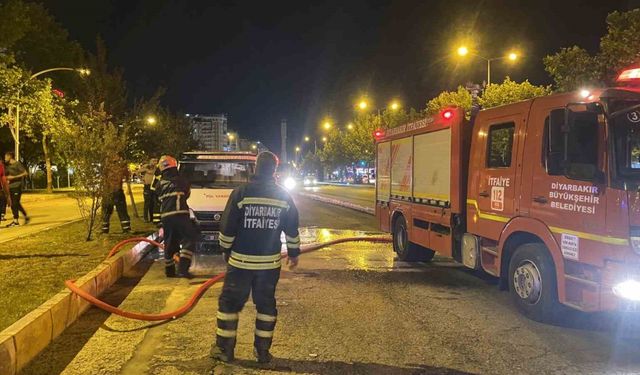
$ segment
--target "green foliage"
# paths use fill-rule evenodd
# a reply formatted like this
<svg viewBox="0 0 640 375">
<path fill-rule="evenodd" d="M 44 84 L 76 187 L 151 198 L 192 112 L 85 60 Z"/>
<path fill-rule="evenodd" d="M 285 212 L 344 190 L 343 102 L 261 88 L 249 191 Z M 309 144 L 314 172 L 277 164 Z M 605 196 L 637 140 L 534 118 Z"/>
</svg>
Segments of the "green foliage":
<svg viewBox="0 0 640 375">
<path fill-rule="evenodd" d="M 543 62 L 546 70 L 554 80 L 557 91 L 564 92 L 575 90 L 581 87 L 592 87 L 601 85 L 597 59 L 589 54 L 587 51 L 577 46 L 568 48 L 564 48 L 558 53 L 543 58 Z"/>
<path fill-rule="evenodd" d="M 126 144 L 126 138 L 111 121 L 109 116 L 102 107 L 98 107 L 75 113 L 73 121 L 69 121 L 62 126 L 57 127 L 55 134 L 60 151 L 64 153 L 74 171 L 76 195 L 80 209 L 87 224 L 87 240 L 91 239 L 93 229 L 98 224 L 97 217 L 103 196 L 106 192 L 111 191 L 110 184 L 119 178 L 119 174 L 127 165 L 123 157 Z"/>
<path fill-rule="evenodd" d="M 548 56 L 543 59 L 546 70 L 554 80 L 556 90 L 561 91 L 569 91 L 577 89 L 583 86 L 602 86 L 613 85 L 616 77 L 623 69 L 640 63 L 640 8 L 625 12 L 614 11 L 607 16 L 607 34 L 601 38 L 599 51 L 594 57 L 583 49 L 576 46 L 569 48 L 565 48 L 553 55 Z"/>
<path fill-rule="evenodd" d="M 508 77 L 506 77 L 502 84 L 489 84 L 485 89 L 482 95 L 479 99 L 479 103 L 483 109 L 489 108 L 525 100 L 536 97 L 547 95 L 551 93 L 550 87 L 538 86 L 533 85 L 527 80 L 521 83 L 514 82 Z"/>
<path fill-rule="evenodd" d="M 456 107 L 461 108 L 468 112 L 471 110 L 472 104 L 472 96 L 466 88 L 459 85 L 456 91 L 446 91 L 441 93 L 436 97 L 427 102 L 425 112 L 428 115 L 432 115 L 438 113 L 443 109 L 447 107 Z"/>
<path fill-rule="evenodd" d="M 604 82 L 609 83 L 613 82 L 621 70 L 640 63 L 640 9 L 636 9 L 625 12 L 614 11 L 607 16 L 607 34 L 601 38 L 600 45 L 600 51 L 597 56 L 598 63 L 602 74 L 601 78 Z"/>
<path fill-rule="evenodd" d="M 414 121 L 420 117 L 420 113 L 413 109 L 408 111 L 388 109 L 379 114 L 381 115 L 366 112 L 357 114 L 352 123 L 353 129 L 332 130 L 327 136 L 327 141 L 324 145 L 320 153 L 321 159 L 326 166 L 337 167 L 361 161 L 372 162 L 375 158 L 375 140 L 373 135 L 376 130 L 381 129 L 389 129 L 409 122 Z"/>
</svg>

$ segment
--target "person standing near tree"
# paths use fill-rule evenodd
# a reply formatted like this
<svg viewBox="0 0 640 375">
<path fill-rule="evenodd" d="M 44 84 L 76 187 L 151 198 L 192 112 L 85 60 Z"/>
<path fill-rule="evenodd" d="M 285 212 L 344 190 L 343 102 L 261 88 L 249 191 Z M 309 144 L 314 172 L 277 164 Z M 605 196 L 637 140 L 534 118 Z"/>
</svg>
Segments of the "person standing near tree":
<svg viewBox="0 0 640 375">
<path fill-rule="evenodd" d="M 0 221 L 5 221 L 6 207 L 11 205 L 11 198 L 8 183 L 5 172 L 4 164 L 2 160 L 0 160 Z"/>
<path fill-rule="evenodd" d="M 124 166 L 113 171 L 112 175 L 107 178 L 107 185 L 105 191 L 105 197 L 103 198 L 102 209 L 103 218 L 102 229 L 102 234 L 108 234 L 110 229 L 110 219 L 115 205 L 123 233 L 129 233 L 131 230 L 131 226 L 130 217 L 127 210 L 127 206 L 124 192 L 122 184 L 124 180 L 128 179 L 128 169 Z"/>
<path fill-rule="evenodd" d="M 4 158 L 6 165 L 6 177 L 9 187 L 13 220 L 7 227 L 19 226 L 19 213 L 22 213 L 24 218 L 24 224 L 29 224 L 30 219 L 20 201 L 24 182 L 24 179 L 28 174 L 22 163 L 16 160 L 14 152 L 6 152 Z"/>
<path fill-rule="evenodd" d="M 155 181 L 155 171 L 158 163 L 157 159 L 151 159 L 148 163 L 142 166 L 138 171 L 142 176 L 143 183 L 144 187 L 143 193 L 144 199 L 144 222 L 150 222 L 153 220 L 154 204 L 154 200 L 155 198 L 152 189 L 152 185 Z"/>
</svg>

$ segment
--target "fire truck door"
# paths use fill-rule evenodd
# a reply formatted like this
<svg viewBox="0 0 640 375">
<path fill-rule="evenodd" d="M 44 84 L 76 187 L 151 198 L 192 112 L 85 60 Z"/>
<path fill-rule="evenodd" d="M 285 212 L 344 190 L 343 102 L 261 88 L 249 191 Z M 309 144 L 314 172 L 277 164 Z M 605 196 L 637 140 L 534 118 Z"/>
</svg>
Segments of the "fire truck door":
<svg viewBox="0 0 640 375">
<path fill-rule="evenodd" d="M 531 163 L 524 174 L 527 182 L 523 184 L 531 193 L 524 192 L 523 196 L 530 196 L 530 216 L 544 222 L 553 233 L 560 245 L 562 254 L 566 260 L 583 260 L 591 254 L 590 249 L 604 246 L 616 241 L 607 237 L 605 222 L 606 218 L 606 200 L 605 187 L 599 183 L 567 177 L 560 171 L 554 172 L 547 159 L 549 147 L 549 119 L 551 108 L 535 108 L 531 114 L 525 153 L 533 160 L 537 160 L 541 162 Z M 577 166 L 592 165 L 596 168 L 602 170 L 605 162 L 604 151 L 606 147 L 604 129 L 598 122 L 582 119 L 576 123 L 576 130 L 569 138 L 568 145 L 569 149 L 568 154 Z M 552 142 L 562 142 L 562 139 L 556 139 Z"/>
<path fill-rule="evenodd" d="M 486 119 L 480 122 L 478 130 L 478 141 L 473 150 L 471 166 L 475 165 L 473 176 L 473 183 L 470 188 L 468 204 L 474 213 L 471 218 L 470 229 L 478 235 L 497 240 L 504 226 L 516 213 L 517 208 L 516 201 L 517 188 L 516 177 L 518 135 L 523 122 L 521 113 L 492 119 Z"/>
</svg>

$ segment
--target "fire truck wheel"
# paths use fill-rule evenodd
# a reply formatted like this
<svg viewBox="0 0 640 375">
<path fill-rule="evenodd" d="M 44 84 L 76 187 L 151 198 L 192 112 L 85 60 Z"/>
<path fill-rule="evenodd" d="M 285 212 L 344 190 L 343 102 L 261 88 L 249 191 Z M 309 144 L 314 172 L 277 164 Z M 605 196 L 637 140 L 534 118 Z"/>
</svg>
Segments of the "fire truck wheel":
<svg viewBox="0 0 640 375">
<path fill-rule="evenodd" d="M 421 261 L 426 262 L 431 260 L 434 256 L 436 252 L 411 242 L 409 240 L 406 221 L 404 217 L 401 216 L 395 220 L 393 231 L 393 250 L 398 254 L 398 259 L 402 261 L 413 262 Z"/>
<path fill-rule="evenodd" d="M 552 260 L 545 246 L 539 243 L 532 243 L 522 245 L 516 249 L 509 263 L 509 288 L 512 299 L 520 311 L 530 319 L 541 322 L 552 323 L 559 308 L 555 271 Z"/>
</svg>

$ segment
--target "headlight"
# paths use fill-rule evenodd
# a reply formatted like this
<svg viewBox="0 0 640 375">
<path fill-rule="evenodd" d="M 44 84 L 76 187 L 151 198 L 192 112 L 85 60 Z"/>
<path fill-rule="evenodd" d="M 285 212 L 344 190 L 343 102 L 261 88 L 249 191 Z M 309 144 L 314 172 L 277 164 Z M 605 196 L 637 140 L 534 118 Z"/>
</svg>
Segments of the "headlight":
<svg viewBox="0 0 640 375">
<path fill-rule="evenodd" d="M 194 212 L 193 209 L 189 209 L 189 216 L 191 220 L 196 220 L 196 217 Z"/>
<path fill-rule="evenodd" d="M 312 183 L 315 185 L 317 184 L 317 179 L 313 179 Z"/>
<path fill-rule="evenodd" d="M 640 282 L 633 280 L 628 280 L 615 285 L 612 289 L 615 295 L 622 298 L 633 301 L 640 301 Z"/>
<path fill-rule="evenodd" d="M 306 178 L 303 180 L 303 184 L 306 186 L 311 184 L 311 180 L 310 180 L 307 178 Z"/>
<path fill-rule="evenodd" d="M 296 187 L 296 183 L 295 179 L 291 177 L 287 177 L 284 181 L 283 183 L 284 187 L 288 190 L 292 190 Z"/>
</svg>

